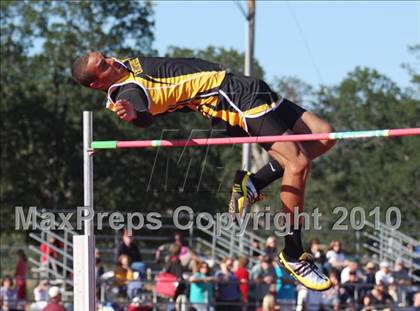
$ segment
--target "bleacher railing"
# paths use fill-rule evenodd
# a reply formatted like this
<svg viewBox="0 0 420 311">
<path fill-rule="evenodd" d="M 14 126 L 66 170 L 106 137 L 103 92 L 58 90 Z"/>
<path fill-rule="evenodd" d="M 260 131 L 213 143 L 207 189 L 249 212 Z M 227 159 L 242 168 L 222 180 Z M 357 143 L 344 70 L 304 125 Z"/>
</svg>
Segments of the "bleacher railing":
<svg viewBox="0 0 420 311">
<path fill-rule="evenodd" d="M 420 246 L 420 241 L 416 240 L 411 237 L 380 222 L 376 224 L 366 221 L 365 224 L 369 229 L 364 231 L 363 234 L 369 241 L 368 243 L 364 243 L 363 246 L 372 253 L 377 262 L 386 261 L 394 265 L 397 260 L 402 260 L 410 275 L 415 281 L 420 282 L 420 277 L 414 274 L 414 271 L 420 271 L 420 253 L 417 252 Z"/>
</svg>

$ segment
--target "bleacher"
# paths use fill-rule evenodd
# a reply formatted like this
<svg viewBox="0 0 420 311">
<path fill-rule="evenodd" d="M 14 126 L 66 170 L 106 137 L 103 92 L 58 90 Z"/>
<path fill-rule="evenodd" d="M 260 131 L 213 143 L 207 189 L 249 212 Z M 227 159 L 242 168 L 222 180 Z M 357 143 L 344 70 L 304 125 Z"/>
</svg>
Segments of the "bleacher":
<svg viewBox="0 0 420 311">
<path fill-rule="evenodd" d="M 63 291 L 63 300 L 71 303 L 73 291 L 72 275 L 73 271 L 72 236 L 78 232 L 68 229 L 54 232 L 38 229 L 30 233 L 31 242 L 29 248 L 31 252 L 29 258 L 32 273 L 31 278 L 35 280 L 46 279 L 61 287 Z M 262 254 L 262 250 L 253 248 L 252 241 L 257 241 L 264 244 L 265 239 L 251 230 L 247 231 L 240 237 L 235 234 L 240 229 L 222 230 L 218 237 L 214 229 L 199 229 L 193 226 L 184 236 L 186 244 L 199 255 L 207 260 L 215 263 L 227 256 L 234 257 L 245 254 L 249 255 L 256 252 Z M 420 248 L 420 242 L 380 223 L 376 228 L 372 223 L 368 223 L 362 234 L 364 238 L 363 246 L 370 255 L 373 261 L 379 262 L 385 260 L 393 263 L 398 259 L 403 259 L 405 264 L 414 280 L 420 281 L 419 277 L 412 272 L 420 270 L 420 255 L 413 250 Z M 176 227 L 167 220 L 159 231 L 159 235 L 144 229 L 135 232 L 134 239 L 141 251 L 145 265 L 149 270 L 149 277 L 146 288 L 153 289 L 154 277 L 162 268 L 162 263 L 155 263 L 155 252 L 159 246 L 172 241 Z M 112 270 L 115 265 L 117 247 L 121 240 L 121 233 L 104 227 L 104 230 L 96 233 L 96 246 L 102 254 L 101 258 L 106 270 Z M 49 265 L 42 264 L 39 247 L 43 242 L 59 254 L 58 258 L 48 258 Z M 107 287 L 107 283 L 103 282 L 99 296 L 100 302 L 105 304 L 108 297 L 103 292 Z M 154 305 L 160 301 L 151 289 L 145 294 Z M 48 236 L 52 236 L 62 244 L 58 247 L 49 243 Z M 256 261 L 255 257 L 251 257 L 250 267 L 254 265 Z"/>
</svg>

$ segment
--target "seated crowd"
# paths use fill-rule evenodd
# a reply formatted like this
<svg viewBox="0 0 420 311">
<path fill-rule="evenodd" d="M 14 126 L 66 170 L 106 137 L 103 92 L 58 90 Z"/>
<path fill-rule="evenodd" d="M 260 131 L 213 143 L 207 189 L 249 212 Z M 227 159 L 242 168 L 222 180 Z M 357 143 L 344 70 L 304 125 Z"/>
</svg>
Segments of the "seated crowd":
<svg viewBox="0 0 420 311">
<path fill-rule="evenodd" d="M 236 258 L 226 257 L 218 263 L 200 256 L 184 245 L 180 234 L 176 234 L 173 242 L 160 246 L 155 253 L 156 264 L 160 264 L 162 271 L 153 277 L 149 268 L 146 270 L 140 250 L 129 234 L 124 230 L 121 243 L 117 248 L 115 269 L 106 273 L 99 250 L 95 251 L 96 263 L 96 275 L 98 283 L 98 302 L 109 302 L 103 306 L 99 303 L 99 310 L 127 310 L 132 311 L 149 310 L 151 306 L 142 299 L 142 292 L 154 292 L 170 306 L 166 310 L 195 310 L 199 311 L 210 310 L 260 310 L 264 311 L 285 310 L 309 311 L 315 310 L 391 310 L 395 307 L 405 307 L 409 310 L 420 310 L 420 293 L 417 285 L 413 284 L 403 260 L 397 260 L 393 268 L 386 260 L 377 265 L 371 261 L 362 266 L 344 255 L 340 241 L 331 241 L 328 251 L 324 252 L 318 239 L 311 240 L 308 251 L 313 257 L 315 262 L 331 279 L 333 285 L 329 290 L 322 292 L 311 291 L 301 286 L 277 264 L 275 257 L 278 252 L 275 237 L 268 237 L 264 246 L 254 242 L 256 249 L 249 257 L 243 256 Z M 66 309 L 61 300 L 61 291 L 47 280 L 42 280 L 34 289 L 34 303 L 27 304 L 25 277 L 26 265 L 26 255 L 19 249 L 15 277 L 5 276 L 2 280 L 0 291 L 0 310 L 62 311 Z M 130 300 L 129 306 L 122 307 L 120 303 L 110 304 L 117 297 Z M 105 295 L 100 290 L 105 283 Z M 257 264 L 250 266 L 250 259 Z"/>
<path fill-rule="evenodd" d="M 394 268 L 387 262 L 381 262 L 378 266 L 371 261 L 363 266 L 347 258 L 339 241 L 332 241 L 327 252 L 323 251 L 318 239 L 311 240 L 308 252 L 312 254 L 314 261 L 332 280 L 333 286 L 325 292 L 315 292 L 298 285 L 295 280 L 276 263 L 275 257 L 277 253 L 275 237 L 269 237 L 264 246 L 258 247 L 261 251 L 252 254 L 257 263 L 250 267 L 248 257 L 231 258 L 227 257 L 216 263 L 199 256 L 182 243 L 182 237 L 176 233 L 174 242 L 160 246 L 156 252 L 156 262 L 162 263 L 162 271 L 154 280 L 157 284 L 154 290 L 163 296 L 171 297 L 174 310 L 244 310 L 246 305 L 247 310 L 329 310 L 373 310 L 387 308 L 392 306 L 401 307 L 420 306 L 420 294 L 410 290 L 411 280 L 402 260 L 397 261 Z M 127 262 L 130 258 L 127 253 L 119 253 L 119 262 L 122 256 L 127 255 L 115 270 L 115 276 L 119 281 L 126 296 L 131 300 L 136 298 L 136 290 L 147 288 L 140 280 L 145 276 L 144 267 L 138 268 L 134 259 L 129 266 Z M 171 275 L 178 285 L 173 291 L 173 295 L 168 295 L 159 283 L 162 272 Z M 128 271 L 133 270 L 138 272 L 138 279 L 132 279 L 133 273 L 122 274 L 116 272 L 122 267 Z M 137 248 L 131 240 L 127 248 Z M 133 287 L 130 291 L 130 285 L 134 282 L 140 283 Z M 131 310 L 144 310 L 133 307 Z M 163 282 L 170 280 L 162 278 Z M 131 249 L 130 252 L 138 253 Z M 121 279 L 121 274 L 126 276 Z"/>
</svg>

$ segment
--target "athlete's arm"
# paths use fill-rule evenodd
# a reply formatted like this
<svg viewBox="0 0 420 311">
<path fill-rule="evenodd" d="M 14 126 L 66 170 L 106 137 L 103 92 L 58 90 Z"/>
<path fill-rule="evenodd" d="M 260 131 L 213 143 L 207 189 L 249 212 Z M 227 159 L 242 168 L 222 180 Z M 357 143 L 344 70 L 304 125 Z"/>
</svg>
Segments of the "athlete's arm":
<svg viewBox="0 0 420 311">
<path fill-rule="evenodd" d="M 115 111 L 119 118 L 127 122 L 134 124 L 135 126 L 143 128 L 149 126 L 153 122 L 153 118 L 148 109 L 148 102 L 147 97 L 143 90 L 139 86 L 134 83 L 129 83 L 121 87 L 116 98 L 116 107 Z"/>
</svg>

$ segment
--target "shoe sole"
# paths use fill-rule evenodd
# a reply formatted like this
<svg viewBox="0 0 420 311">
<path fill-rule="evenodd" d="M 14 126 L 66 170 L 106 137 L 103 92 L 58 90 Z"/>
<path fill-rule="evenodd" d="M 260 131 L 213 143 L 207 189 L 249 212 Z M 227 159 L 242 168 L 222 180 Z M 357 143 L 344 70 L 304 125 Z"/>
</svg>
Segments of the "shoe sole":
<svg viewBox="0 0 420 311">
<path fill-rule="evenodd" d="M 234 193 L 232 190 L 232 196 L 236 204 L 234 204 L 234 214 L 239 213 L 239 214 L 243 220 L 244 216 L 247 212 L 247 194 L 248 190 L 246 186 L 247 181 L 249 177 L 249 173 L 243 177 L 241 184 L 241 190 L 243 194 L 238 198 L 234 198 L 235 194 L 239 193 L 238 192 Z M 232 213 L 232 212 L 229 207 L 229 212 Z"/>
<path fill-rule="evenodd" d="M 291 267 L 288 264 L 282 253 L 280 253 L 276 258 L 277 263 L 286 269 L 287 272 L 293 277 L 301 284 L 307 288 L 316 291 L 324 291 L 329 289 L 332 285 L 331 281 L 328 278 L 328 283 L 327 281 L 325 285 L 319 285 L 309 282 L 295 273 Z"/>
</svg>

